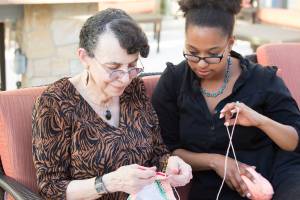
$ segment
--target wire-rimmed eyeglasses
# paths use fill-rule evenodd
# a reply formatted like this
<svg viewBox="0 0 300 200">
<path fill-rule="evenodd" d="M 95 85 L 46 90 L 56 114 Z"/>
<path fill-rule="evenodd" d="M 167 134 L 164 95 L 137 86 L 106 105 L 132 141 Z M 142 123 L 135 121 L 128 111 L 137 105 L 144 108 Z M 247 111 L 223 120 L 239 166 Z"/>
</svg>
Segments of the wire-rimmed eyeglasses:
<svg viewBox="0 0 300 200">
<path fill-rule="evenodd" d="M 110 80 L 116 80 L 120 79 L 124 77 L 124 75 L 128 73 L 129 79 L 131 79 L 135 78 L 141 74 L 144 70 L 144 68 L 142 62 L 138 59 L 142 67 L 128 67 L 128 70 L 119 70 L 121 69 L 113 70 L 107 69 L 104 64 L 100 63 L 96 57 L 95 58 L 96 62 L 105 69 L 106 72 L 110 74 L 109 75 Z"/>
</svg>

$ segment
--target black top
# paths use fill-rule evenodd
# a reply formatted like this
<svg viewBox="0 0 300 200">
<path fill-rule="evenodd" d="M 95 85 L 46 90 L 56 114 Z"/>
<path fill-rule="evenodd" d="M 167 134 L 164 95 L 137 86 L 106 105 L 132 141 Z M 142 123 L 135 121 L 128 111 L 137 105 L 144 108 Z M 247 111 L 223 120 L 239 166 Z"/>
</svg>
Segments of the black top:
<svg viewBox="0 0 300 200">
<path fill-rule="evenodd" d="M 220 101 L 216 107 L 213 116 L 210 112 L 203 96 L 200 90 L 199 83 L 200 79 L 196 75 L 190 68 L 185 60 L 176 66 L 170 63 L 167 64 L 167 67 L 163 73 L 153 94 L 152 101 L 159 118 L 163 138 L 170 150 L 181 148 L 200 153 L 212 153 L 225 154 L 229 140 L 224 123 L 224 119 L 219 119 L 220 111 L 227 103 L 238 101 L 242 102 L 258 112 L 278 122 L 294 127 L 300 135 L 300 113 L 297 104 L 291 95 L 281 78 L 276 75 L 277 67 L 263 67 L 257 64 L 251 62 L 235 52 L 231 52 L 232 56 L 238 58 L 242 69 L 242 73 L 234 85 L 232 94 Z M 235 148 L 238 160 L 247 164 L 257 166 L 256 170 L 271 181 L 276 169 L 289 159 L 295 160 L 300 154 L 291 152 L 286 153 L 278 158 L 277 153 L 280 148 L 259 129 L 255 127 L 245 127 L 237 125 L 233 137 L 233 144 Z M 214 199 L 221 182 L 221 178 L 213 171 L 202 171 L 194 173 L 193 183 L 201 186 L 201 190 L 193 190 L 191 191 L 198 194 L 198 198 L 206 196 Z M 299 143 L 295 151 L 300 152 Z"/>
</svg>

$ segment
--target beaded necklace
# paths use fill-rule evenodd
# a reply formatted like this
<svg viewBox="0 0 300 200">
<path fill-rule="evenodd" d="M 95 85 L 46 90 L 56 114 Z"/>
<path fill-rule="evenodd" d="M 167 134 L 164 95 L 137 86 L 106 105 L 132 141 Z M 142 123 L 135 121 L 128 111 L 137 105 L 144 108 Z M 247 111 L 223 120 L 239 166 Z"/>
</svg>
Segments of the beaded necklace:
<svg viewBox="0 0 300 200">
<path fill-rule="evenodd" d="M 227 59 L 227 64 L 224 80 L 222 85 L 218 90 L 217 92 L 209 92 L 205 89 L 201 87 L 200 89 L 202 94 L 207 97 L 214 97 L 214 98 L 222 94 L 223 94 L 224 91 L 229 81 L 230 75 L 230 69 L 232 65 L 232 61 L 230 55 Z"/>
</svg>

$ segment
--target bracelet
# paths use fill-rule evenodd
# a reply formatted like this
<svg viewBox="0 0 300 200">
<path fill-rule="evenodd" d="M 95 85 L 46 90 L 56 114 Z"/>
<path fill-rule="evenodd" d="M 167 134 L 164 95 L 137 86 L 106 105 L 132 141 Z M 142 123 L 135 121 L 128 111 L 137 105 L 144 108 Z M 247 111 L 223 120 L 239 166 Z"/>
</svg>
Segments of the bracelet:
<svg viewBox="0 0 300 200">
<path fill-rule="evenodd" d="M 165 173 L 166 173 L 167 166 L 168 164 L 168 160 L 170 156 L 171 155 L 167 155 L 164 160 L 162 164 L 162 172 Z"/>
</svg>

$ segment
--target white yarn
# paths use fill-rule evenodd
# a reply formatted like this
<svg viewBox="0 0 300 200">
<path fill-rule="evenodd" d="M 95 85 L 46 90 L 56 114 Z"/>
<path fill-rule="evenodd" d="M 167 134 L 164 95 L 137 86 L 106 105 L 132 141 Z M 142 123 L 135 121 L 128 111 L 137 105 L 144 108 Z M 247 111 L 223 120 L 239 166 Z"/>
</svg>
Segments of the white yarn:
<svg viewBox="0 0 300 200">
<path fill-rule="evenodd" d="M 239 113 L 239 109 L 240 108 L 236 107 L 236 115 L 234 123 L 232 129 L 231 134 L 228 127 L 229 126 L 226 126 L 226 130 L 229 138 L 229 143 L 226 152 L 225 157 L 224 174 L 222 182 L 217 195 L 216 200 L 218 200 L 225 182 L 227 173 L 227 164 L 228 156 L 230 148 L 231 146 L 234 157 L 235 163 L 240 174 L 240 168 L 239 168 L 235 152 L 235 150 L 232 143 L 232 139 L 235 128 Z"/>
</svg>

